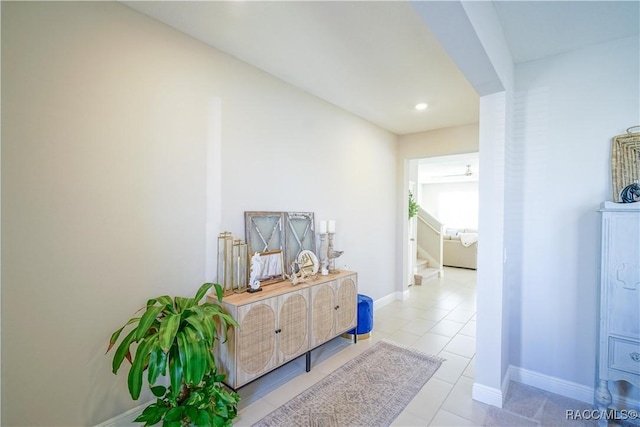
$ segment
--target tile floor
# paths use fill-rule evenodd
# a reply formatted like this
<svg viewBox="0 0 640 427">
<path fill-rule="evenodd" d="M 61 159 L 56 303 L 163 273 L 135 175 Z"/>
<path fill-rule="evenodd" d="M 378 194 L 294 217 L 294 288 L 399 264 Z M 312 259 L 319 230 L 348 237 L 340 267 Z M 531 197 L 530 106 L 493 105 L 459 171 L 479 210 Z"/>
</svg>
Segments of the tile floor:
<svg viewBox="0 0 640 427">
<path fill-rule="evenodd" d="M 512 426 L 517 425 L 563 425 L 567 423 L 563 411 L 556 411 L 556 422 L 552 421 L 553 413 L 548 413 L 538 407 L 534 409 L 521 403 L 528 400 L 522 393 L 530 391 L 536 393 L 541 391 L 512 383 L 509 394 L 514 399 L 509 413 L 472 400 L 471 393 L 474 376 L 476 309 L 476 271 L 454 268 L 447 268 L 443 277 L 410 288 L 410 297 L 404 301 L 396 301 L 374 311 L 374 329 L 370 339 L 360 340 L 355 346 L 349 340 L 339 337 L 312 351 L 312 371 L 306 374 L 304 357 L 299 358 L 240 389 L 242 399 L 238 418 L 234 422 L 234 426 L 249 426 L 310 386 L 379 340 L 385 338 L 446 359 L 440 368 L 394 422 L 394 426 L 469 426 L 492 425 Z M 544 399 L 553 400 L 548 395 L 534 395 L 531 401 L 543 405 Z M 588 406 L 572 400 L 571 405 Z M 517 411 L 521 407 L 529 411 L 521 414 Z"/>
</svg>

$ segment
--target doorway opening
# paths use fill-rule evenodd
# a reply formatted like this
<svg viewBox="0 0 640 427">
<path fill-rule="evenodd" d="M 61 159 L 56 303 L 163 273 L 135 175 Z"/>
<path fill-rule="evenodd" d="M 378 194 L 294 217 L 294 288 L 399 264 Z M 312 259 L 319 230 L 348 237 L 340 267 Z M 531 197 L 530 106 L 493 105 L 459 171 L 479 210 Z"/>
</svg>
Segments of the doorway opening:
<svg viewBox="0 0 640 427">
<path fill-rule="evenodd" d="M 440 156 L 409 160 L 409 189 L 419 206 L 416 216 L 410 219 L 408 237 L 409 261 L 407 267 L 411 284 L 424 283 L 444 275 L 444 267 L 464 268 L 476 271 L 477 266 L 479 193 L 479 152 Z"/>
</svg>

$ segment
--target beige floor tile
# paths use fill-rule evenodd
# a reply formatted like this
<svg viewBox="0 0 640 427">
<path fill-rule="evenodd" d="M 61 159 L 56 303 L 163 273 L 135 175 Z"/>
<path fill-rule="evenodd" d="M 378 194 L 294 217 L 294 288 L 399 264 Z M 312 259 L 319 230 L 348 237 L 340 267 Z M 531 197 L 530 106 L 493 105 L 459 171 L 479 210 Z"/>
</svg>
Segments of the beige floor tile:
<svg viewBox="0 0 640 427">
<path fill-rule="evenodd" d="M 409 306 L 411 307 L 406 307 L 399 310 L 393 314 L 393 316 L 402 319 L 408 320 L 412 320 L 418 317 L 423 311 L 421 309 L 413 307 Z"/>
<path fill-rule="evenodd" d="M 467 367 L 463 373 L 463 376 L 473 379 L 475 379 L 475 357 L 471 359 L 471 360 Z"/>
<path fill-rule="evenodd" d="M 421 336 L 430 331 L 430 329 L 438 323 L 435 321 L 420 318 L 416 318 L 407 323 L 404 327 L 405 331 L 416 335 Z"/>
<path fill-rule="evenodd" d="M 408 321 L 407 320 L 393 317 L 388 317 L 381 319 L 377 319 L 374 314 L 374 330 L 390 334 L 394 333 L 406 325 Z"/>
<path fill-rule="evenodd" d="M 233 420 L 233 425 L 239 427 L 247 427 L 251 426 L 274 410 L 278 408 L 264 399 L 261 399 L 243 409 L 240 410 L 237 418 Z"/>
<path fill-rule="evenodd" d="M 427 421 L 426 426 L 431 421 L 453 387 L 453 384 L 448 383 L 437 378 L 432 377 L 406 408 L 405 411 Z"/>
<path fill-rule="evenodd" d="M 477 425 L 481 425 L 486 417 L 487 409 L 490 406 L 477 402 L 472 399 L 472 393 L 473 379 L 462 376 L 454 386 L 442 406 L 443 409 L 466 419 L 474 421 Z"/>
<path fill-rule="evenodd" d="M 284 404 L 288 401 L 327 376 L 327 374 L 320 369 L 313 369 L 309 372 L 307 372 L 294 378 L 265 396 L 262 400 L 263 400 L 275 406 L 276 408 Z"/>
<path fill-rule="evenodd" d="M 451 338 L 431 333 L 428 332 L 417 340 L 414 344 L 414 348 L 415 348 L 427 354 L 437 354 L 445 348 Z"/>
<path fill-rule="evenodd" d="M 396 427 L 419 427 L 428 426 L 429 421 L 416 416 L 406 411 L 404 411 L 392 422 L 391 426 Z"/>
<path fill-rule="evenodd" d="M 459 416 L 442 409 L 437 412 L 435 416 L 429 425 L 438 427 L 451 426 L 474 427 L 478 427 L 478 424 L 472 421 Z"/>
<path fill-rule="evenodd" d="M 462 329 L 458 332 L 462 335 L 470 336 L 475 338 L 476 336 L 476 322 L 472 320 L 470 320 L 470 321 L 466 323 Z"/>
<path fill-rule="evenodd" d="M 446 317 L 447 320 L 450 320 L 465 323 L 469 321 L 475 314 L 475 311 L 458 307 L 452 310 Z"/>
<path fill-rule="evenodd" d="M 434 374 L 434 378 L 438 378 L 451 384 L 455 384 L 470 363 L 470 359 L 462 356 L 444 351 L 442 351 L 437 355 L 445 360 L 440 367 Z"/>
<path fill-rule="evenodd" d="M 476 343 L 475 338 L 459 334 L 454 336 L 444 349 L 445 351 L 469 358 L 473 357 L 475 354 Z"/>
<path fill-rule="evenodd" d="M 455 336 L 465 325 L 464 323 L 457 322 L 446 319 L 443 319 L 430 329 L 429 332 L 444 336 L 451 337 Z"/>
<path fill-rule="evenodd" d="M 441 308 L 431 308 L 422 311 L 418 316 L 418 317 L 423 319 L 435 321 L 439 321 L 445 318 L 450 312 L 450 310 L 446 310 Z"/>
</svg>

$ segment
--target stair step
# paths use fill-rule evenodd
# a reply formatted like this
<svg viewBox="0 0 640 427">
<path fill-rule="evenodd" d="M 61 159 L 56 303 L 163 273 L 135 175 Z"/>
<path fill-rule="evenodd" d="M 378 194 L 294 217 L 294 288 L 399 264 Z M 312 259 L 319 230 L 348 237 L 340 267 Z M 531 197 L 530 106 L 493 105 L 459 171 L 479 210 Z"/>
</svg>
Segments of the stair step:
<svg viewBox="0 0 640 427">
<path fill-rule="evenodd" d="M 422 276 L 421 284 L 423 284 L 429 281 L 438 277 L 440 272 L 440 270 L 436 268 L 423 268 L 418 271 L 418 275 Z"/>
<path fill-rule="evenodd" d="M 422 269 L 427 268 L 429 261 L 425 259 L 422 258 L 418 258 L 416 262 L 416 268 L 418 269 Z"/>
</svg>

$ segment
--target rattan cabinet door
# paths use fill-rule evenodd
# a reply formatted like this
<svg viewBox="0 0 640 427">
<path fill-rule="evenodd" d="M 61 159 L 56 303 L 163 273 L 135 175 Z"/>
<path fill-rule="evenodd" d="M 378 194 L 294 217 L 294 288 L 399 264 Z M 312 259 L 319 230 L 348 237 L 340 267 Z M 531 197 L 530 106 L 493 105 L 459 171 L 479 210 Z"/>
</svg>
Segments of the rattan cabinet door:
<svg viewBox="0 0 640 427">
<path fill-rule="evenodd" d="M 350 276 L 344 278 L 338 279 L 336 285 L 336 302 L 335 309 L 336 313 L 335 330 L 335 334 L 341 334 L 355 327 L 357 322 L 356 318 L 357 304 L 357 291 L 356 276 Z"/>
<path fill-rule="evenodd" d="M 311 290 L 311 324 L 310 347 L 313 348 L 325 342 L 334 337 L 335 301 L 335 294 L 334 285 L 334 281 L 314 286 Z"/>
<path fill-rule="evenodd" d="M 277 352 L 278 354 L 277 363 L 282 364 L 302 354 L 308 350 L 309 346 L 309 322 L 308 289 L 304 289 L 299 291 L 293 292 L 283 295 L 278 298 L 278 303 L 279 311 L 277 333 Z"/>
<path fill-rule="evenodd" d="M 238 307 L 238 320 L 239 326 L 237 334 L 237 383 L 239 387 L 275 367 L 277 363 L 276 356 L 276 326 L 277 298 L 273 298 Z"/>
</svg>

